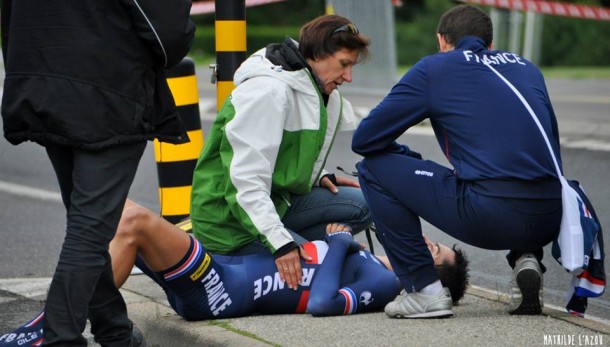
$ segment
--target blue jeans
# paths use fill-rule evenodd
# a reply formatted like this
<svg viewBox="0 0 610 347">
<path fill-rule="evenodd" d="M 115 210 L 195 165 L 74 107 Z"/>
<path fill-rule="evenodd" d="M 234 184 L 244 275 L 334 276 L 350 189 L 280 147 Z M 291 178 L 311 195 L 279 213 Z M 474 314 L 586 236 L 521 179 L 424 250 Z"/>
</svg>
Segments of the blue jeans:
<svg viewBox="0 0 610 347">
<path fill-rule="evenodd" d="M 339 192 L 335 194 L 326 188 L 314 187 L 311 192 L 305 195 L 291 195 L 291 205 L 282 220 L 285 226 L 299 245 L 308 241 L 324 239 L 327 223 L 342 223 L 350 226 L 354 235 L 370 226 L 373 220 L 361 190 L 353 187 L 339 186 Z M 269 250 L 261 242 L 255 241 L 231 253 L 231 255 L 240 255 L 264 252 Z"/>
</svg>

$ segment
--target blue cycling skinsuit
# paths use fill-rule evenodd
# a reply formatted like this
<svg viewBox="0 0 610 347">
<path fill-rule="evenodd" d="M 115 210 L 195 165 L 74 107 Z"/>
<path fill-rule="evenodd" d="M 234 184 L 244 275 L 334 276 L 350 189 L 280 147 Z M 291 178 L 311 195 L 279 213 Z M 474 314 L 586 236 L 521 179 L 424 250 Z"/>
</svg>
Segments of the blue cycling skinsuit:
<svg viewBox="0 0 610 347">
<path fill-rule="evenodd" d="M 326 236 L 326 242 L 314 241 L 302 245 L 311 257 L 311 261 L 302 261 L 303 280 L 297 290 L 289 289 L 279 277 L 273 256 L 269 253 L 238 256 L 213 255 L 207 252 L 199 242 L 192 237 L 189 250 L 180 262 L 165 271 L 153 272 L 147 268 L 141 258 L 137 258 L 137 265 L 163 288 L 171 305 L 178 314 L 187 320 L 198 320 L 217 319 L 262 314 L 310 313 L 315 316 L 344 315 L 382 310 L 387 303 L 395 298 L 401 288 L 394 273 L 386 268 L 380 260 L 366 250 L 359 250 L 360 246 L 348 232 L 337 232 Z M 45 312 L 41 312 L 38 316 L 12 333 L 0 335 L 0 346 L 39 346 L 42 342 L 42 318 Z"/>
<path fill-rule="evenodd" d="M 399 293 L 400 289 L 396 276 L 368 251 L 361 250 L 350 234 L 338 232 L 326 237 L 328 243 L 317 241 L 304 244 L 304 248 L 313 259 L 306 262 L 302 260 L 303 280 L 297 290 L 289 289 L 279 277 L 273 256 L 269 254 L 256 254 L 244 256 L 227 256 L 208 253 L 198 241 L 191 237 L 191 247 L 183 259 L 167 271 L 153 273 L 139 260 L 137 264 L 148 275 L 164 288 L 171 305 L 180 316 L 187 320 L 207 320 L 261 314 L 309 313 L 315 316 L 340 315 L 374 311 L 380 310 Z"/>
</svg>

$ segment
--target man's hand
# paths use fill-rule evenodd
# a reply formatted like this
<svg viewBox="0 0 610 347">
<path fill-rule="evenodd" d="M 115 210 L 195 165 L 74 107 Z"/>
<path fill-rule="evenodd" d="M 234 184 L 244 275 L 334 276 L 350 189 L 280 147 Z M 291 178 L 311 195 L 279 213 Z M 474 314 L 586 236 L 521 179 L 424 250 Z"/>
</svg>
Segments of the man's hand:
<svg viewBox="0 0 610 347">
<path fill-rule="evenodd" d="M 288 288 L 296 290 L 302 279 L 302 270 L 300 261 L 300 257 L 306 260 L 310 260 L 312 259 L 302 247 L 300 247 L 276 259 L 274 259 L 281 279 L 286 282 Z"/>
<path fill-rule="evenodd" d="M 339 192 L 337 186 L 349 186 L 353 187 L 360 188 L 359 182 L 339 176 L 336 176 L 337 185 L 333 184 L 333 182 L 327 177 L 323 177 L 320 181 L 320 186 L 328 188 L 331 192 L 335 193 L 335 194 Z"/>
</svg>

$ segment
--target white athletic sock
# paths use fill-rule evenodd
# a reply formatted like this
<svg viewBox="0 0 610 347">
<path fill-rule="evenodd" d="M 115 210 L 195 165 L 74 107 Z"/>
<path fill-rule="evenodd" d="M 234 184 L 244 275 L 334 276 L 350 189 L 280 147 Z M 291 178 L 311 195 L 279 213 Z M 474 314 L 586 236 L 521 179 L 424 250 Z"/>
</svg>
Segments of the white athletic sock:
<svg viewBox="0 0 610 347">
<path fill-rule="evenodd" d="M 432 295 L 436 294 L 442 290 L 443 288 L 440 280 L 438 280 L 434 282 L 421 289 L 420 292 L 421 293 L 425 295 Z"/>
</svg>

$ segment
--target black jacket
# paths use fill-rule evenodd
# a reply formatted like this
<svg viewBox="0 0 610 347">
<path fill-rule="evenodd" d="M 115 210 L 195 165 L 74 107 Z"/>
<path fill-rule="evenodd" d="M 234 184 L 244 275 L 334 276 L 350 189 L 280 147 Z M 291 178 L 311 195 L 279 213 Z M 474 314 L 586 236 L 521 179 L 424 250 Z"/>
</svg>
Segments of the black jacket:
<svg viewBox="0 0 610 347">
<path fill-rule="evenodd" d="M 165 78 L 164 70 L 178 64 L 189 51 L 195 28 L 189 16 L 191 0 L 176 0 L 169 2 L 154 0 L 127 0 L 111 1 L 89 0 L 1 0 L 2 49 L 6 73 L 2 103 L 4 134 L 7 140 L 14 144 L 29 140 L 44 144 L 48 142 L 85 149 L 95 150 L 110 146 L 156 138 L 166 142 L 180 143 L 188 141 Z"/>
</svg>

